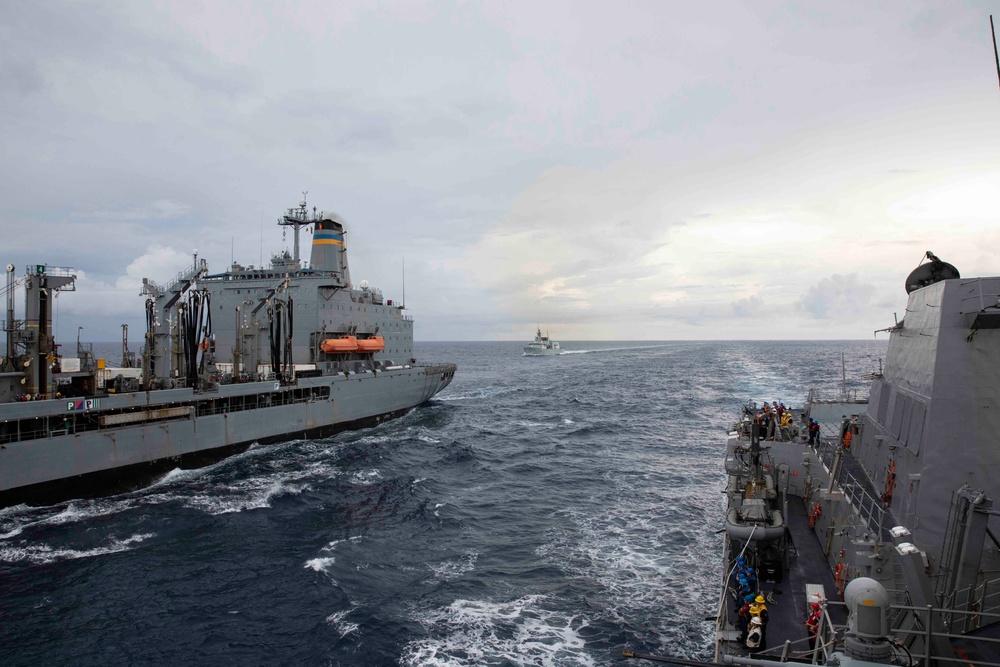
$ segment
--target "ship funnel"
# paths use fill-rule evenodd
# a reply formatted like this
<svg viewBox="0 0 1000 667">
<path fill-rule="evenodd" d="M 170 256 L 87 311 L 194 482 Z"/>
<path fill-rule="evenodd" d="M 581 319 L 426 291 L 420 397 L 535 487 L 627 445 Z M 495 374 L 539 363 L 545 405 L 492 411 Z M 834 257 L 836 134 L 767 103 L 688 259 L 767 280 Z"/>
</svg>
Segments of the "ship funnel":
<svg viewBox="0 0 1000 667">
<path fill-rule="evenodd" d="M 865 577 L 852 579 L 844 591 L 844 598 L 849 610 L 848 631 L 845 641 L 845 648 L 848 654 L 855 659 L 876 662 L 884 661 L 892 656 L 893 649 L 887 637 L 889 628 L 888 620 L 889 600 L 886 590 L 880 583 L 873 579 Z"/>
<path fill-rule="evenodd" d="M 331 214 L 322 214 L 315 220 L 313 235 L 310 266 L 313 270 L 337 272 L 341 274 L 345 285 L 350 284 L 349 271 L 346 258 L 345 233 L 344 225 Z"/>
</svg>

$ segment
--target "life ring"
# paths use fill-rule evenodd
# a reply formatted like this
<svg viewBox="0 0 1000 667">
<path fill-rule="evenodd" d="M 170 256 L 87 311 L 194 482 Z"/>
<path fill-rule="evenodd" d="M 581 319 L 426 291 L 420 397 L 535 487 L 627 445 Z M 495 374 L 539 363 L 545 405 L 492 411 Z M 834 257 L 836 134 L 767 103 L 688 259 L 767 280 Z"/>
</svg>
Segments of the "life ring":
<svg viewBox="0 0 1000 667">
<path fill-rule="evenodd" d="M 203 351 L 208 351 L 209 347 L 209 343 L 207 339 L 203 339 L 199 345 L 199 348 Z"/>
</svg>

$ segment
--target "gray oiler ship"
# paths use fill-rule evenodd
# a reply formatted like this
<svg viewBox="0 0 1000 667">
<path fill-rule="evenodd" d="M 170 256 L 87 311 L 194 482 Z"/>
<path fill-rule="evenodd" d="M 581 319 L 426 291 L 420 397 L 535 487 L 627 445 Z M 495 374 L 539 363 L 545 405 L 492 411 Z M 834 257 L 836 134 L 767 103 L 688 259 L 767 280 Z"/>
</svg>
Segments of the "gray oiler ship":
<svg viewBox="0 0 1000 667">
<path fill-rule="evenodd" d="M 0 506 L 106 494 L 142 484 L 175 467 L 198 467 L 260 443 L 327 436 L 342 430 L 370 426 L 401 415 L 435 395 L 453 380 L 455 364 L 421 365 L 413 357 L 413 323 L 401 304 L 384 299 L 380 290 L 351 283 L 344 240 L 345 226 L 333 216 L 308 210 L 304 200 L 278 222 L 294 231 L 294 252 L 272 256 L 270 268 L 234 264 L 224 273 L 210 274 L 203 259 L 162 286 L 144 278 L 142 292 L 146 297 L 146 333 L 139 357 L 127 352 L 127 327 L 123 327 L 123 368 L 105 368 L 79 341 L 76 358 L 61 354 L 53 339 L 52 316 L 54 293 L 75 290 L 73 271 L 41 265 L 29 267 L 24 277 L 16 280 L 12 264 L 7 266 L 7 353 L 0 371 Z M 312 230 L 311 258 L 307 268 L 299 260 L 299 233 L 310 226 Z M 15 321 L 13 296 L 18 285 L 25 289 L 25 319 Z"/>
<path fill-rule="evenodd" d="M 929 262 L 918 267 L 906 281 L 908 300 L 904 318 L 887 330 L 891 334 L 884 370 L 874 373 L 868 402 L 810 400 L 796 419 L 798 429 L 760 431 L 757 405 L 749 404 L 730 432 L 725 467 L 727 472 L 723 593 L 717 610 L 715 662 L 753 666 L 790 660 L 832 665 L 898 664 L 902 665 L 1000 665 L 1000 529 L 990 524 L 1000 487 L 1000 277 L 961 279 L 957 270 L 928 252 Z M 758 595 L 767 607 L 762 645 L 752 617 Z M 812 445 L 805 436 L 809 418 L 821 425 L 818 441 Z"/>
</svg>

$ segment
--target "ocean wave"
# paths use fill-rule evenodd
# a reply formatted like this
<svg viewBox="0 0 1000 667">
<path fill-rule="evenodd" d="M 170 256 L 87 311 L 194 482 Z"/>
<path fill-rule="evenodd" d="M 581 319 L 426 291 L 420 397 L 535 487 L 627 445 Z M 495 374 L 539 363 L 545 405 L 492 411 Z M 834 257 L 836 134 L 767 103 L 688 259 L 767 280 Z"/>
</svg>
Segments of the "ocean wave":
<svg viewBox="0 0 1000 667">
<path fill-rule="evenodd" d="M 61 561 L 95 557 L 127 551 L 146 540 L 155 537 L 155 533 L 140 533 L 125 538 L 109 537 L 102 545 L 86 548 L 56 547 L 43 543 L 17 544 L 0 545 L 0 562 L 13 563 L 29 563 L 33 565 L 43 565 Z"/>
<path fill-rule="evenodd" d="M 586 652 L 584 634 L 588 626 L 587 620 L 577 615 L 569 615 L 546 606 L 547 595 L 530 595 L 504 602 L 485 600 L 457 600 L 443 608 L 426 611 L 414 619 L 424 626 L 428 637 L 406 644 L 399 662 L 406 667 L 448 666 L 455 667 L 508 663 L 528 667 L 547 667 L 551 665 L 576 665 L 590 667 L 597 664 Z"/>
<path fill-rule="evenodd" d="M 44 645 L 45 661 L 63 664 L 101 661 L 163 664 L 183 653 L 239 649 L 252 663 L 448 665 L 617 665 L 622 649 L 710 658 L 714 628 L 702 618 L 715 612 L 721 575 L 721 497 L 725 427 L 749 396 L 801 404 L 809 379 L 838 383 L 841 345 L 672 343 L 658 350 L 594 343 L 550 363 L 524 363 L 512 344 L 442 344 L 434 349 L 460 368 L 445 396 L 377 427 L 322 438 L 265 445 L 197 471 L 173 470 L 145 489 L 99 500 L 79 500 L 43 508 L 21 506 L 0 510 L 0 573 L 5 579 L 5 627 L 11 664 L 37 664 L 33 647 L 50 630 L 51 616 L 34 611 L 59 598 L 63 641 Z M 112 653 L 92 624 L 112 610 L 138 629 L 126 655 Z M 832 375 L 818 366 L 836 356 Z M 36 566 L 66 559 L 60 568 Z"/>
<path fill-rule="evenodd" d="M 435 579 L 447 581 L 448 580 L 454 579 L 474 570 L 479 553 L 471 552 L 466 554 L 461 558 L 434 563 L 429 563 L 428 566 L 434 574 Z"/>
<path fill-rule="evenodd" d="M 359 623 L 347 622 L 346 618 L 357 609 L 353 607 L 348 609 L 333 613 L 326 617 L 325 622 L 332 627 L 336 628 L 341 639 L 349 635 L 358 633 L 360 628 Z"/>
<path fill-rule="evenodd" d="M 306 483 L 298 483 L 288 480 L 263 477 L 245 480 L 229 485 L 213 485 L 210 493 L 190 496 L 183 499 L 185 506 L 200 510 L 210 515 L 221 515 L 271 507 L 271 503 L 276 498 L 288 495 L 298 495 L 312 487 Z"/>
<path fill-rule="evenodd" d="M 304 567 L 323 574 L 329 574 L 329 568 L 335 564 L 336 558 L 332 556 L 328 557 L 320 557 L 311 559 L 305 562 Z"/>
<path fill-rule="evenodd" d="M 490 399 L 522 391 L 523 389 L 516 387 L 497 387 L 490 386 L 472 389 L 462 393 L 444 393 L 440 394 L 433 399 L 436 401 L 443 402 Z"/>
</svg>

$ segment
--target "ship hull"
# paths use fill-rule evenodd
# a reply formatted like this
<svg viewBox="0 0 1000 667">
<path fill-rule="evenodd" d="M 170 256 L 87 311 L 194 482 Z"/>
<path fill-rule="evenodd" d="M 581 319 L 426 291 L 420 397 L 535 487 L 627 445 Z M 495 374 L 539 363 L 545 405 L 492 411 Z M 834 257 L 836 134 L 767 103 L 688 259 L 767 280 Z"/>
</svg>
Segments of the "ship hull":
<svg viewBox="0 0 1000 667">
<path fill-rule="evenodd" d="M 554 356 L 560 354 L 560 349 L 532 347 L 524 347 L 524 356 Z"/>
<path fill-rule="evenodd" d="M 372 426 L 399 416 L 426 401 L 449 384 L 456 368 L 451 364 L 417 366 L 379 372 L 305 378 L 290 386 L 262 382 L 220 387 L 218 391 L 195 394 L 190 390 L 169 390 L 138 393 L 104 398 L 99 411 L 67 411 L 73 400 L 39 402 L 29 406 L 18 404 L 3 407 L 51 414 L 39 417 L 48 423 L 57 422 L 71 412 L 75 412 L 73 432 L 54 431 L 45 436 L 6 442 L 0 452 L 0 507 L 21 503 L 46 504 L 76 497 L 102 495 L 145 485 L 158 475 L 177 467 L 191 468 L 206 465 L 246 449 L 252 444 L 278 442 L 292 439 L 324 437 L 345 430 Z M 133 418 L 137 415 L 151 417 L 146 422 L 78 431 L 89 424 Z"/>
</svg>

